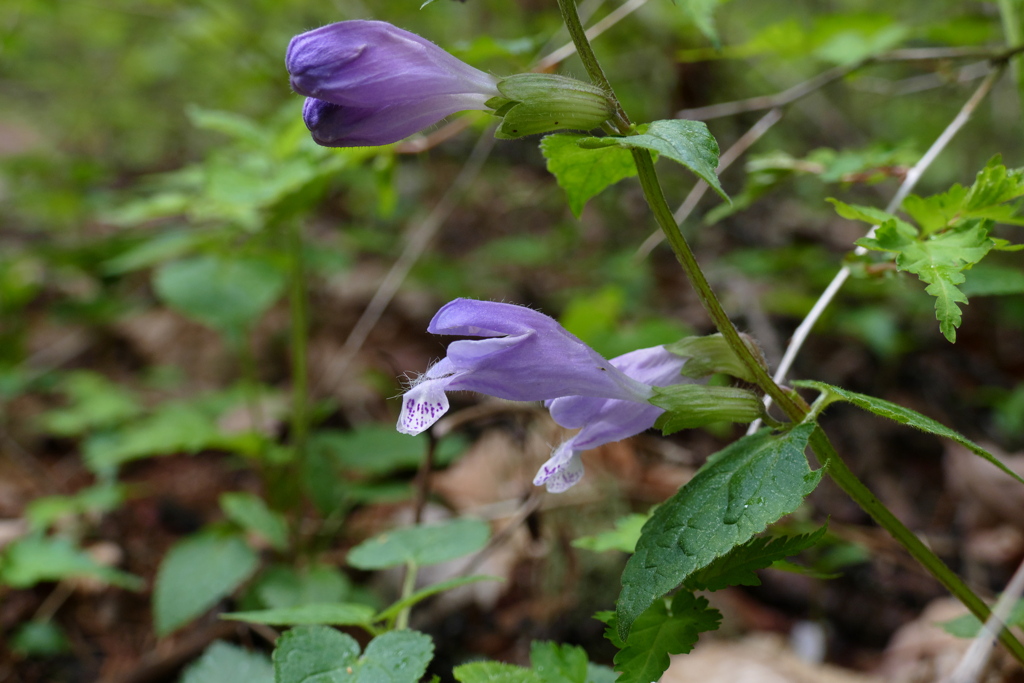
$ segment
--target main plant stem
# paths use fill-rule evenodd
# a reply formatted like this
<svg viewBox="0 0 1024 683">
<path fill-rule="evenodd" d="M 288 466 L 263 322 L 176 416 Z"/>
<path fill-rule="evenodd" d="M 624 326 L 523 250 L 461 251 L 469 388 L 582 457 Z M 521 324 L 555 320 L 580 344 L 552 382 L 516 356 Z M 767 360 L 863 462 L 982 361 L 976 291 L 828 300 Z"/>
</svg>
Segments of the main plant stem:
<svg viewBox="0 0 1024 683">
<path fill-rule="evenodd" d="M 676 222 L 665 198 L 650 153 L 642 149 L 631 149 L 645 197 L 662 231 L 715 326 L 750 372 L 755 382 L 786 414 L 796 424 L 807 418 L 807 410 L 800 405 L 775 382 L 744 342 L 713 291 Z M 819 461 L 824 463 L 830 476 L 844 491 L 975 615 L 983 623 L 991 613 L 988 606 L 909 529 L 885 507 L 843 462 L 820 427 L 813 434 L 810 445 Z M 574 0 L 557 0 L 565 23 L 586 69 L 594 83 L 605 90 L 614 101 L 617 113 L 616 128 L 622 136 L 630 133 L 628 118 L 618 102 L 587 38 L 576 9 Z M 1024 647 L 1007 629 L 1003 629 L 999 639 L 1017 659 L 1024 664 Z"/>
</svg>

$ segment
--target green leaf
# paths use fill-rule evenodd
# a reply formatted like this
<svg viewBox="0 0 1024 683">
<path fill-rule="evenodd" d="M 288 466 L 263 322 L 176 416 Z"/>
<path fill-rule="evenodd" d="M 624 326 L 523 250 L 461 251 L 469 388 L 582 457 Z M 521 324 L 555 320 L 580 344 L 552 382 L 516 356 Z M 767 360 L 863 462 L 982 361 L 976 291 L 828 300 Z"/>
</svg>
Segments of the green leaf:
<svg viewBox="0 0 1024 683">
<path fill-rule="evenodd" d="M 772 566 L 775 562 L 796 554 L 816 544 L 826 533 L 828 527 L 824 526 L 814 532 L 800 535 L 758 537 L 734 548 L 726 554 L 717 558 L 709 565 L 695 573 L 686 581 L 685 586 L 690 590 L 703 590 L 714 591 L 735 585 L 758 586 L 761 582 L 755 571 Z"/>
<path fill-rule="evenodd" d="M 33 530 L 44 531 L 63 518 L 81 515 L 99 515 L 116 509 L 126 498 L 127 486 L 105 482 L 83 489 L 72 496 L 46 496 L 32 500 L 25 507 L 24 515 Z"/>
<path fill-rule="evenodd" d="M 137 396 L 99 374 L 87 371 L 78 371 L 67 374 L 61 381 L 60 390 L 67 396 L 68 406 L 46 412 L 41 419 L 43 429 L 49 433 L 58 436 L 76 436 L 92 431 L 114 427 L 140 414 L 143 409 Z"/>
<path fill-rule="evenodd" d="M 703 122 L 679 119 L 657 121 L 637 127 L 639 134 L 623 137 L 583 138 L 578 143 L 583 149 L 597 149 L 609 147 L 640 148 L 655 152 L 683 165 L 703 180 L 725 200 L 730 200 L 721 187 L 715 170 L 718 166 L 719 152 L 718 144 Z"/>
<path fill-rule="evenodd" d="M 252 447 L 252 435 L 241 434 L 227 435 L 219 433 L 214 416 L 195 405 L 174 401 L 169 401 L 159 406 L 154 413 L 132 422 L 115 431 L 97 433 L 89 437 L 84 446 L 84 454 L 87 465 L 91 471 L 99 473 L 107 471 L 127 462 L 151 456 L 179 453 L 195 453 L 206 448 L 215 447 L 244 452 Z"/>
<path fill-rule="evenodd" d="M 222 494 L 220 498 L 220 506 L 227 517 L 248 531 L 255 533 L 267 540 L 274 549 L 281 551 L 287 550 L 288 544 L 288 524 L 281 514 L 268 508 L 266 504 L 260 497 L 248 492 L 232 492 Z"/>
<path fill-rule="evenodd" d="M 636 618 L 658 598 L 734 547 L 744 543 L 771 523 L 795 510 L 821 479 L 822 470 L 812 471 L 803 452 L 815 424 L 802 424 L 783 434 L 775 435 L 766 429 L 737 441 L 713 456 L 677 494 L 657 508 L 645 526 L 635 552 L 628 562 L 622 576 L 622 589 L 617 606 L 619 632 L 625 638 Z"/>
<path fill-rule="evenodd" d="M 424 674 L 433 655 L 434 647 L 430 638 L 425 634 L 410 630 L 392 631 L 376 637 L 368 644 L 364 653 L 360 657 L 358 643 L 350 636 L 325 626 L 301 626 L 282 634 L 273 656 L 275 683 L 417 683 Z"/>
<path fill-rule="evenodd" d="M 311 625 L 365 626 L 374 622 L 374 609 L 366 605 L 355 603 L 319 604 L 308 604 L 282 608 L 226 613 L 219 618 L 280 626 Z"/>
<path fill-rule="evenodd" d="M 981 264 L 968 271 L 966 281 L 961 288 L 966 296 L 986 296 L 1011 295 L 1024 293 L 1024 273 L 1021 269 L 987 264 Z"/>
<path fill-rule="evenodd" d="M 28 621 L 17 627 L 9 637 L 8 643 L 10 651 L 22 657 L 51 657 L 71 651 L 70 643 L 61 629 L 51 621 Z"/>
<path fill-rule="evenodd" d="M 391 425 L 367 424 L 348 431 L 332 430 L 321 430 L 311 435 L 309 448 L 316 450 L 318 455 L 333 460 L 341 468 L 347 471 L 379 476 L 393 473 L 398 470 L 417 468 L 425 456 L 427 445 L 426 435 L 414 437 L 398 433 Z M 442 464 L 450 462 L 464 450 L 464 443 L 457 439 L 446 438 L 439 443 L 435 454 L 437 463 Z"/>
<path fill-rule="evenodd" d="M 609 186 L 629 177 L 636 175 L 637 171 L 631 155 L 628 150 L 618 147 L 607 147 L 600 149 L 583 149 L 577 143 L 586 136 L 578 134 L 552 134 L 543 138 L 540 146 L 547 163 L 547 170 L 554 175 L 558 184 L 566 192 L 570 209 L 578 219 L 586 202 Z"/>
<path fill-rule="evenodd" d="M 283 565 L 272 566 L 263 572 L 252 590 L 263 606 L 270 609 L 291 607 L 308 604 L 343 602 L 351 591 L 351 585 L 347 577 L 337 568 L 329 565 L 317 564 L 300 568 Z"/>
<path fill-rule="evenodd" d="M 1000 460 L 977 444 L 955 431 L 936 421 L 910 409 L 882 399 L 850 391 L 821 382 L 813 381 L 793 381 L 793 386 L 815 389 L 826 394 L 830 403 L 838 400 L 850 402 L 864 410 L 908 426 L 949 439 L 972 451 L 1024 485 L 1024 479 L 1004 464 Z"/>
<path fill-rule="evenodd" d="M 280 297 L 287 282 L 283 271 L 266 259 L 199 256 L 190 259 L 173 262 L 161 267 L 155 274 L 154 285 L 157 295 L 168 305 L 185 315 L 213 328 L 229 337 L 233 342 L 238 343 L 248 328 L 256 322 Z"/>
<path fill-rule="evenodd" d="M 392 618 L 404 609 L 412 606 L 433 595 L 465 585 L 483 581 L 504 581 L 499 577 L 483 575 L 474 575 L 466 577 L 458 577 L 428 586 L 396 602 L 375 616 L 373 621 L 382 621 Z"/>
<path fill-rule="evenodd" d="M 145 583 L 138 577 L 100 564 L 66 538 L 30 535 L 10 543 L 0 554 L 0 583 L 16 588 L 28 588 L 40 582 L 59 581 L 70 578 L 90 578 L 131 590 L 140 590 Z"/>
<path fill-rule="evenodd" d="M 910 235 L 917 235 L 917 230 L 910 224 L 889 213 L 873 207 L 848 204 L 829 197 L 826 201 L 833 204 L 838 215 L 847 219 L 861 221 L 877 226 L 893 220 L 901 232 Z"/>
<path fill-rule="evenodd" d="M 628 553 L 632 553 L 641 534 L 641 529 L 650 517 L 650 513 L 646 514 L 634 513 L 616 520 L 614 530 L 608 531 L 593 535 L 581 537 L 571 542 L 574 547 L 600 552 L 611 550 L 617 550 Z"/>
<path fill-rule="evenodd" d="M 453 671 L 454 678 L 461 683 L 545 683 L 545 680 L 532 670 L 504 663 L 488 661 L 484 662 L 475 662 L 455 667 Z"/>
<path fill-rule="evenodd" d="M 553 642 L 535 641 L 531 644 L 530 659 L 533 670 L 545 683 L 587 683 L 588 675 L 588 660 L 586 652 L 581 648 L 567 644 L 563 645 Z"/>
<path fill-rule="evenodd" d="M 586 683 L 615 683 L 618 678 L 618 674 L 609 667 L 588 662 Z"/>
<path fill-rule="evenodd" d="M 258 557 L 240 536 L 205 532 L 183 540 L 174 546 L 163 559 L 157 574 L 154 590 L 153 603 L 155 629 L 158 636 L 163 637 L 206 611 L 222 598 L 230 594 L 252 575 L 258 567 Z"/>
<path fill-rule="evenodd" d="M 357 568 L 367 570 L 381 569 L 411 563 L 421 566 L 437 564 L 475 552 L 485 545 L 490 535 L 490 527 L 484 522 L 472 519 L 460 519 L 434 525 L 406 527 L 392 530 L 363 542 L 351 550 L 348 556 L 348 563 Z"/>
<path fill-rule="evenodd" d="M 274 675 L 273 666 L 268 657 L 258 652 L 251 652 L 235 645 L 221 641 L 215 641 L 200 658 L 186 669 L 179 683 L 274 683 Z"/>
<path fill-rule="evenodd" d="M 99 267 L 105 275 L 120 275 L 155 266 L 172 259 L 178 258 L 195 249 L 207 237 L 202 231 L 187 229 L 173 229 L 165 232 L 148 235 L 141 241 L 130 248 L 103 262 Z"/>
<path fill-rule="evenodd" d="M 893 221 L 887 221 L 879 227 L 874 237 L 859 239 L 856 244 L 869 249 L 896 252 L 896 265 L 901 270 L 917 274 L 922 281 L 929 284 L 925 291 L 936 297 L 936 317 L 939 321 L 942 333 L 951 342 L 955 342 L 956 328 L 960 325 L 962 317 L 958 304 L 967 302 L 967 297 L 956 287 L 966 279 L 962 271 L 981 260 L 995 245 L 988 235 L 991 224 L 982 222 L 936 234 L 922 241 L 900 229 Z"/>
<path fill-rule="evenodd" d="M 647 683 L 658 680 L 670 665 L 670 655 L 689 653 L 703 632 L 717 630 L 721 620 L 721 614 L 710 607 L 706 598 L 699 598 L 687 591 L 681 591 L 673 598 L 669 610 L 665 600 L 657 600 L 634 621 L 624 648 L 617 653 L 614 659 L 615 669 L 621 673 L 617 683 Z"/>
<path fill-rule="evenodd" d="M 976 638 L 982 627 L 982 623 L 972 614 L 967 614 L 939 624 L 947 633 L 962 638 Z M 1007 627 L 1024 627 L 1024 600 L 1018 600 L 1012 609 L 1005 622 Z"/>
</svg>

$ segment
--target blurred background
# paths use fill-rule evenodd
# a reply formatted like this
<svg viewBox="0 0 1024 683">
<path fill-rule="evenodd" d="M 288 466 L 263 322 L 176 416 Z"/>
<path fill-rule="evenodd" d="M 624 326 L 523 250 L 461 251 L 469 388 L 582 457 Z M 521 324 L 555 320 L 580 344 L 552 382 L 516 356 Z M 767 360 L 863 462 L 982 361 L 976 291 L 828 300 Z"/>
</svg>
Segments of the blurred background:
<svg viewBox="0 0 1024 683">
<path fill-rule="evenodd" d="M 392 0 L 386 4 L 340 0 L 4 0 L 0 22 L 0 681 L 175 681 L 218 638 L 265 653 L 274 634 L 216 618 L 217 611 L 345 600 L 384 604 L 395 582 L 345 567 L 345 551 L 371 534 L 412 518 L 417 470 L 432 441 L 393 433 L 404 381 L 444 354 L 444 342 L 424 331 L 437 307 L 457 296 L 506 301 L 540 308 L 607 356 L 714 331 L 669 250 L 646 241 L 656 228 L 634 179 L 615 185 L 573 216 L 534 139 L 492 143 L 486 114 L 472 113 L 393 147 L 332 150 L 315 147 L 301 120 L 302 98 L 290 92 L 282 55 L 292 35 L 337 20 L 376 17 L 417 33 L 496 76 L 525 71 L 567 42 L 554 0 Z M 744 110 L 707 121 L 722 148 L 744 152 L 720 177 L 733 205 L 705 196 L 682 227 L 736 324 L 759 340 L 771 364 L 866 227 L 838 217 L 826 197 L 880 208 L 977 87 L 988 66 L 975 52 L 1005 41 L 997 3 L 945 0 L 925 2 L 749 0 L 627 3 L 584 1 L 583 15 L 612 24 L 594 43 L 610 79 L 634 122 L 670 118 L 684 111 L 781 91 L 833 69 L 837 79 L 780 108 L 781 118 L 750 145 L 744 137 L 768 110 Z M 480 570 L 506 580 L 422 607 L 413 625 L 433 635 L 439 653 L 432 671 L 449 681 L 451 665 L 482 656 L 519 663 L 534 638 L 581 644 L 603 664 L 614 654 L 592 613 L 613 606 L 626 554 L 576 539 L 601 532 L 673 494 L 708 456 L 743 433 L 730 425 L 612 444 L 586 456 L 587 480 L 564 496 L 540 495 L 529 481 L 561 435 L 541 409 L 454 394 L 452 414 L 438 442 L 425 516 L 487 518 L 498 535 Z M 969 302 L 955 347 L 941 336 L 922 283 L 863 261 L 817 327 L 791 373 L 899 402 L 989 445 L 1024 472 L 1024 347 L 1024 262 L 1018 252 L 995 255 L 968 275 Z M 829 519 L 829 542 L 801 561 L 822 578 L 765 570 L 761 585 L 715 593 L 726 624 L 708 646 L 737 644 L 766 662 L 798 652 L 811 680 L 827 680 L 821 661 L 846 670 L 837 680 L 934 680 L 938 660 L 960 645 L 930 623 L 954 618 L 941 589 L 827 480 L 786 526 L 799 532 Z M 1024 555 L 1024 495 L 975 459 L 932 437 L 837 406 L 824 419 L 842 455 L 888 505 L 983 595 L 997 594 Z M 919 195 L 969 183 L 992 156 L 1019 166 L 1024 128 L 1016 83 L 1007 75 L 920 181 Z M 239 577 L 218 579 L 207 601 L 175 618 L 155 615 L 158 570 L 183 590 L 216 572 L 200 563 L 173 574 L 165 558 L 186 540 L 218 533 L 239 540 Z M 680 205 L 695 182 L 683 169 L 661 164 L 662 181 L 671 204 Z M 286 523 L 283 540 L 242 512 L 231 492 Z M 913 59 L 868 62 L 869 57 L 922 49 Z M 556 70 L 583 78 L 579 60 L 568 56 Z M 1019 228 L 1001 227 L 996 234 L 1020 242 Z"/>
</svg>

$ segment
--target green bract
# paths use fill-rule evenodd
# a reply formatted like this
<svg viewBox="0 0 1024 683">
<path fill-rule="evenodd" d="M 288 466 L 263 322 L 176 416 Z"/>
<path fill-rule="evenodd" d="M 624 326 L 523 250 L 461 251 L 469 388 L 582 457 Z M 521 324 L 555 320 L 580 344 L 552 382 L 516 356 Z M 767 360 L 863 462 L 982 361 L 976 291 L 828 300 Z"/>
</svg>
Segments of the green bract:
<svg viewBox="0 0 1024 683">
<path fill-rule="evenodd" d="M 578 80 L 553 74 L 523 73 L 507 77 L 497 82 L 497 88 L 501 95 L 490 99 L 486 104 L 495 110 L 495 115 L 504 118 L 495 135 L 498 139 L 513 139 L 529 135 L 561 130 L 591 130 L 599 127 L 613 116 L 614 108 L 608 95 L 598 87 Z"/>
</svg>

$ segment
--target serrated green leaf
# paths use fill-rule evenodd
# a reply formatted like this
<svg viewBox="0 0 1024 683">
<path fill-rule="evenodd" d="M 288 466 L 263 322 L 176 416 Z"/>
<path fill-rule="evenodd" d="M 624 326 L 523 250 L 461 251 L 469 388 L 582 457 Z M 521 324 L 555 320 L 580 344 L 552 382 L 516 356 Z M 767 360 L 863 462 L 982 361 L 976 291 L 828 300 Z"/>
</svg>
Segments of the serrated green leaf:
<svg viewBox="0 0 1024 683">
<path fill-rule="evenodd" d="M 181 313 L 226 335 L 233 341 L 238 342 L 245 331 L 277 301 L 283 292 L 286 281 L 283 271 L 266 259 L 200 256 L 163 265 L 154 275 L 154 288 L 161 300 Z"/>
<path fill-rule="evenodd" d="M 1004 203 L 1024 196 L 1024 169 L 1008 169 L 1001 164 L 1001 157 L 997 155 L 990 160 L 985 167 L 979 172 L 964 201 L 963 209 L 965 218 L 991 218 L 998 220 L 995 215 L 986 212 L 992 209 L 998 213 L 1007 208 Z M 1020 224 L 1019 221 L 1008 221 Z"/>
<path fill-rule="evenodd" d="M 908 408 L 879 398 L 850 391 L 823 382 L 804 380 L 791 382 L 794 386 L 815 389 L 828 395 L 829 403 L 839 400 L 850 402 L 864 410 L 908 426 L 949 439 L 972 451 L 1024 485 L 1024 479 L 983 448 L 959 433 L 934 420 Z"/>
<path fill-rule="evenodd" d="M 433 595 L 465 585 L 483 581 L 504 581 L 499 577 L 480 575 L 454 578 L 428 586 L 393 604 L 375 616 L 373 621 L 382 621 L 392 618 L 404 609 L 412 606 Z"/>
<path fill-rule="evenodd" d="M 273 656 L 276 683 L 419 683 L 433 655 L 434 647 L 429 636 L 412 630 L 392 631 L 376 637 L 368 644 L 364 653 L 360 657 L 358 643 L 350 636 L 325 626 L 300 626 L 285 633 L 279 640 Z"/>
<path fill-rule="evenodd" d="M 156 577 L 153 600 L 154 624 L 157 635 L 163 637 L 206 611 L 222 598 L 230 594 L 254 573 L 259 563 L 257 555 L 240 536 L 206 532 L 180 541 L 167 554 L 162 561 Z"/>
<path fill-rule="evenodd" d="M 774 435 L 768 430 L 744 437 L 713 456 L 677 494 L 657 508 L 644 528 L 634 554 L 628 562 L 622 576 L 622 590 L 617 605 L 619 635 L 626 636 L 635 620 L 658 598 L 737 545 L 744 543 L 771 523 L 796 509 L 818 483 L 823 470 L 811 471 L 804 452 L 814 424 L 802 424 L 783 434 Z"/>
<path fill-rule="evenodd" d="M 613 530 L 578 538 L 572 542 L 573 547 L 599 552 L 610 550 L 617 550 L 628 553 L 632 553 L 640 536 L 642 527 L 650 517 L 650 513 L 646 514 L 636 513 L 617 519 Z"/>
<path fill-rule="evenodd" d="M 916 235 L 917 231 L 913 226 L 892 214 L 873 207 L 867 206 L 848 204 L 833 198 L 827 198 L 826 201 L 833 204 L 838 215 L 849 220 L 855 220 L 865 222 L 876 226 L 893 220 L 900 232 L 911 235 Z"/>
<path fill-rule="evenodd" d="M 1024 224 L 1024 219 L 1017 216 L 1019 206 L 1006 203 L 1024 196 L 1024 169 L 1009 170 L 1000 163 L 1000 157 L 996 156 L 977 174 L 974 184 L 968 189 L 958 184 L 954 185 L 946 192 L 924 198 L 910 194 L 901 207 L 918 222 L 925 236 L 948 229 L 968 220 L 991 220 L 996 222 L 1019 225 Z"/>
<path fill-rule="evenodd" d="M 567 644 L 563 645 L 548 641 L 535 641 L 531 644 L 530 659 L 533 670 L 545 683 L 587 683 L 587 674 L 588 660 L 586 652 L 581 648 Z"/>
<path fill-rule="evenodd" d="M 683 165 L 703 180 L 725 200 L 730 201 L 721 186 L 715 170 L 719 161 L 719 146 L 703 122 L 681 119 L 655 121 L 639 126 L 637 135 L 621 137 L 583 138 L 577 142 L 583 149 L 596 149 L 608 147 L 640 148 L 655 152 Z"/>
<path fill-rule="evenodd" d="M 140 590 L 145 583 L 138 577 L 98 563 L 87 553 L 65 538 L 31 535 L 19 539 L 6 546 L 0 553 L 0 583 L 16 588 L 28 588 L 40 582 L 59 581 L 70 578 L 90 578 L 131 590 Z"/>
<path fill-rule="evenodd" d="M 578 146 L 577 142 L 587 136 L 577 134 L 553 134 L 543 138 L 540 146 L 547 163 L 548 171 L 554 175 L 558 184 L 566 192 L 570 209 L 578 219 L 586 202 L 609 186 L 629 177 L 636 175 L 637 171 L 630 152 L 620 147 L 608 147 L 600 149 L 584 149 Z"/>
<path fill-rule="evenodd" d="M 186 669 L 179 683 L 274 683 L 274 671 L 270 659 L 261 653 L 248 651 L 243 648 L 221 641 L 215 641 L 200 658 Z"/>
<path fill-rule="evenodd" d="M 415 526 L 395 529 L 363 542 L 351 550 L 348 556 L 348 564 L 366 570 L 381 569 L 411 563 L 421 566 L 437 564 L 475 552 L 485 546 L 490 534 L 490 527 L 484 522 L 472 519 L 460 519 L 435 525 Z"/>
<path fill-rule="evenodd" d="M 922 241 L 904 232 L 892 221 L 887 221 L 879 227 L 874 237 L 858 240 L 857 244 L 869 249 L 896 252 L 896 266 L 901 270 L 915 274 L 928 285 L 925 291 L 936 298 L 935 309 L 942 333 L 951 342 L 955 342 L 957 328 L 961 323 L 962 315 L 958 304 L 967 303 L 967 297 L 956 287 L 966 279 L 962 271 L 981 260 L 995 245 L 988 235 L 990 227 L 989 222 L 979 222 L 932 235 Z"/>
<path fill-rule="evenodd" d="M 705 598 L 699 598 L 687 591 L 680 591 L 671 602 L 671 609 L 667 608 L 665 600 L 657 600 L 634 621 L 624 648 L 617 653 L 614 659 L 615 669 L 621 673 L 617 683 L 648 683 L 658 680 L 670 665 L 670 655 L 689 653 L 703 632 L 715 630 L 720 626 L 721 614 L 716 610 L 711 608 Z"/>
<path fill-rule="evenodd" d="M 611 642 L 616 648 L 621 649 L 625 647 L 625 643 L 620 636 L 617 624 L 617 619 L 615 611 L 608 610 L 606 611 L 599 611 L 594 614 L 594 618 L 606 624 L 606 628 L 604 632 L 605 638 Z"/>
<path fill-rule="evenodd" d="M 297 605 L 293 607 L 226 613 L 219 616 L 224 619 L 282 626 L 308 625 L 365 626 L 374 622 L 374 609 L 366 605 L 356 603 L 316 604 Z"/>
<path fill-rule="evenodd" d="M 259 496 L 246 492 L 230 492 L 222 494 L 219 501 L 222 509 L 227 517 L 248 531 L 255 533 L 267 540 L 274 549 L 282 551 L 286 550 L 288 545 L 288 524 L 281 514 L 268 508 L 266 504 Z"/>
<path fill-rule="evenodd" d="M 921 227 L 923 235 L 927 235 L 948 228 L 954 221 L 961 209 L 969 190 L 958 184 L 953 186 L 945 193 L 925 198 L 915 195 L 909 195 L 903 202 L 902 209 L 914 219 Z"/>
<path fill-rule="evenodd" d="M 760 586 L 760 579 L 754 571 L 772 566 L 775 562 L 796 554 L 816 544 L 826 533 L 828 527 L 824 526 L 814 532 L 806 534 L 787 536 L 768 536 L 754 538 L 719 557 L 706 567 L 694 573 L 685 583 L 685 587 L 690 590 L 703 590 L 714 591 L 735 585 Z"/>
<path fill-rule="evenodd" d="M 461 683 L 545 683 L 544 679 L 531 670 L 513 665 L 497 662 L 487 661 L 485 662 L 475 662 L 455 667 L 453 671 L 454 678 Z"/>
</svg>

